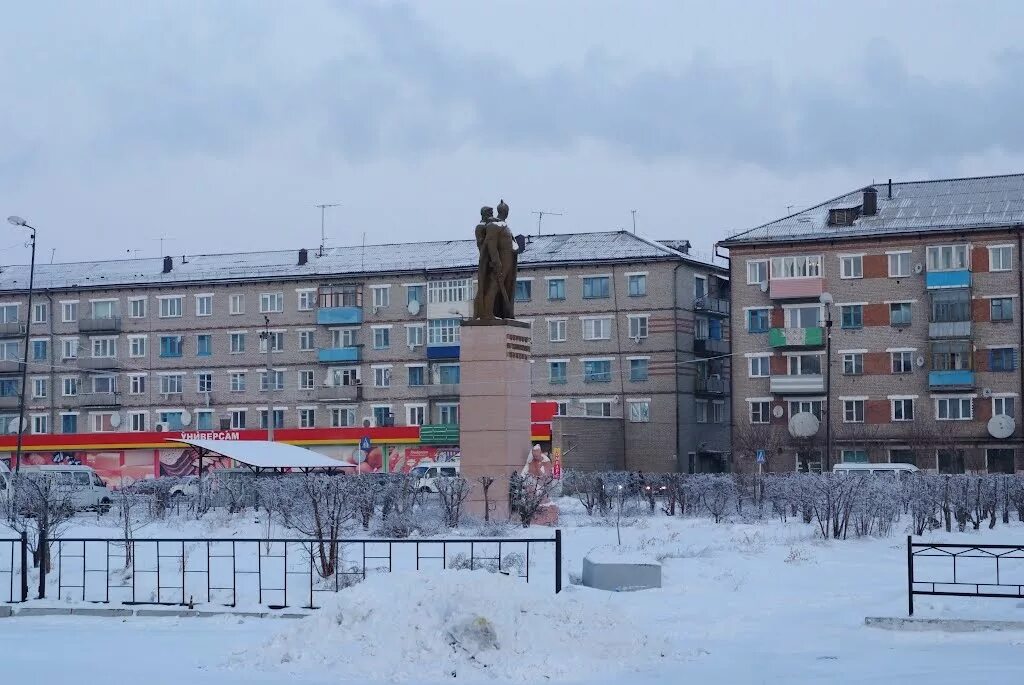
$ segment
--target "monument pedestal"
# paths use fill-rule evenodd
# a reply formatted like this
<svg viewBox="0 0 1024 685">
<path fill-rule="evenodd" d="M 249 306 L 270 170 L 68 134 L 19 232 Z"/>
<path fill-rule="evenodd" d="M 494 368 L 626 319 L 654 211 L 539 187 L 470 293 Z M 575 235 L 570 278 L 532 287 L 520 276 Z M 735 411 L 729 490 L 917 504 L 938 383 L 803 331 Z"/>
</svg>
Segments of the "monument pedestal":
<svg viewBox="0 0 1024 685">
<path fill-rule="evenodd" d="M 467 511 L 482 518 L 485 510 L 484 492 L 479 480 L 483 475 L 495 479 L 487 491 L 491 520 L 507 520 L 509 513 L 509 476 L 523 468 L 531 445 L 531 423 L 530 416 L 531 384 L 529 359 L 531 342 L 529 324 L 511 320 L 463 320 L 460 335 L 460 433 L 461 475 L 473 485 Z"/>
</svg>

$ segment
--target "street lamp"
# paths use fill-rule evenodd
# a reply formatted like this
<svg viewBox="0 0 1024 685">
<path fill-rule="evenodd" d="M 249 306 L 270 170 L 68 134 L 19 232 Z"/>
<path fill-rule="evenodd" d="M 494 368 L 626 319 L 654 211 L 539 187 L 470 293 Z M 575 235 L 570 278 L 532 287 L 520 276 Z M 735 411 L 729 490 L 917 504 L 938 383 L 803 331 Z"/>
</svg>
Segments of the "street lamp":
<svg viewBox="0 0 1024 685">
<path fill-rule="evenodd" d="M 31 247 L 30 277 L 28 290 L 23 341 L 23 357 L 21 365 L 21 383 L 15 468 L 15 473 L 19 472 L 22 458 L 27 381 L 29 334 L 34 280 L 34 270 L 36 239 L 36 229 L 27 223 L 26 219 L 12 214 L 7 220 L 11 225 L 29 229 L 31 233 L 30 243 Z"/>
<path fill-rule="evenodd" d="M 272 337 L 270 329 L 270 321 L 269 316 L 264 315 L 264 331 L 259 333 L 259 337 L 264 343 L 266 347 L 266 369 L 265 374 L 267 386 L 266 388 L 268 404 L 267 413 L 267 440 L 274 443 L 274 415 L 272 399 L 272 372 Z"/>
<path fill-rule="evenodd" d="M 828 292 L 823 292 L 819 297 L 819 301 L 825 307 L 826 313 L 825 327 L 826 331 L 826 367 L 825 390 L 826 394 L 825 403 L 825 420 L 826 440 L 825 461 L 824 472 L 831 472 L 831 444 L 832 440 L 831 427 L 831 332 L 833 323 L 831 312 L 831 306 L 834 301 L 833 296 Z"/>
</svg>

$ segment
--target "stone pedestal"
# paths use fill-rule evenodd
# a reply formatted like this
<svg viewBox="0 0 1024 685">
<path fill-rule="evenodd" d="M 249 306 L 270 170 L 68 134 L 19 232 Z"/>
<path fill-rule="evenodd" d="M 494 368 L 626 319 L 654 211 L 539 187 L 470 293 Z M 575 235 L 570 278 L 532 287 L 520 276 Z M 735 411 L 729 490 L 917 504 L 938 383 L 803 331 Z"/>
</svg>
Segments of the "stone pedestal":
<svg viewBox="0 0 1024 685">
<path fill-rule="evenodd" d="M 510 474 L 522 469 L 531 446 L 530 403 L 531 399 L 530 368 L 530 331 L 528 325 L 515 320 L 464 320 L 460 335 L 460 433 L 461 475 L 473 484 L 467 511 L 482 518 L 484 514 L 484 497 L 479 478 L 485 475 L 495 479 L 488 492 L 491 519 L 506 520 L 509 514 L 508 497 Z"/>
</svg>

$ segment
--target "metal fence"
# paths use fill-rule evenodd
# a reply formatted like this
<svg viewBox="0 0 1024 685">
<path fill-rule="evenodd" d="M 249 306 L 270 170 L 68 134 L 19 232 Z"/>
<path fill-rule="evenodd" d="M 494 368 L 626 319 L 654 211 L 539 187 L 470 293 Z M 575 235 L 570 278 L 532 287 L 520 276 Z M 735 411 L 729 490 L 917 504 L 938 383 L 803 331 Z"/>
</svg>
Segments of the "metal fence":
<svg viewBox="0 0 1024 685">
<path fill-rule="evenodd" d="M 908 613 L 914 615 L 914 595 L 926 595 L 1024 599 L 1024 545 L 981 545 L 913 542 L 912 536 L 907 537 Z"/>
<path fill-rule="evenodd" d="M 26 601 L 28 592 L 28 579 L 27 575 L 28 563 L 28 542 L 26 533 L 22 533 L 19 538 L 0 538 L 0 603 L 10 603 Z"/>
<path fill-rule="evenodd" d="M 561 530 L 555 530 L 552 538 L 457 538 L 433 540 L 387 539 L 343 539 L 335 541 L 337 555 L 331 553 L 331 540 L 307 539 L 239 539 L 173 538 L 124 540 L 80 538 L 60 538 L 51 542 L 58 598 L 91 602 L 188 606 L 205 603 L 232 606 L 259 605 L 277 609 L 292 606 L 317 609 L 317 598 L 321 593 L 336 592 L 372 574 L 399 571 L 437 571 L 454 568 L 481 569 L 520 577 L 527 583 L 546 576 L 556 592 L 561 592 Z M 132 563 L 125 562 L 129 551 Z"/>
</svg>

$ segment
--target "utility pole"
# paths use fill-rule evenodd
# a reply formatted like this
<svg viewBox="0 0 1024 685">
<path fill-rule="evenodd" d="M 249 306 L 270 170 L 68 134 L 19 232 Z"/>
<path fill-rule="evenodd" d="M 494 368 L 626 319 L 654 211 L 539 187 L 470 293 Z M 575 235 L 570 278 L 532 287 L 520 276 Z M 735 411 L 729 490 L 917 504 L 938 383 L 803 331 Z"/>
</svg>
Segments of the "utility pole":
<svg viewBox="0 0 1024 685">
<path fill-rule="evenodd" d="M 341 206 L 341 203 L 324 203 L 314 205 L 321 209 L 321 236 L 320 247 L 318 256 L 322 257 L 324 252 L 326 240 L 325 223 L 325 219 L 326 209 Z"/>
<path fill-rule="evenodd" d="M 272 398 L 272 390 L 274 386 L 272 383 L 272 354 L 271 333 L 269 327 L 270 323 L 269 316 L 265 315 L 265 327 L 264 331 L 260 333 L 260 339 L 265 341 L 266 351 L 266 366 L 267 400 L 268 404 L 267 413 L 267 423 L 268 431 L 267 438 L 269 442 L 274 442 L 274 418 Z"/>
<path fill-rule="evenodd" d="M 537 235 L 540 236 L 541 232 L 542 220 L 545 215 L 552 216 L 563 216 L 563 213 L 557 212 L 553 212 L 541 210 L 542 211 L 534 211 L 530 213 L 534 214 L 538 216 L 538 224 Z"/>
</svg>

